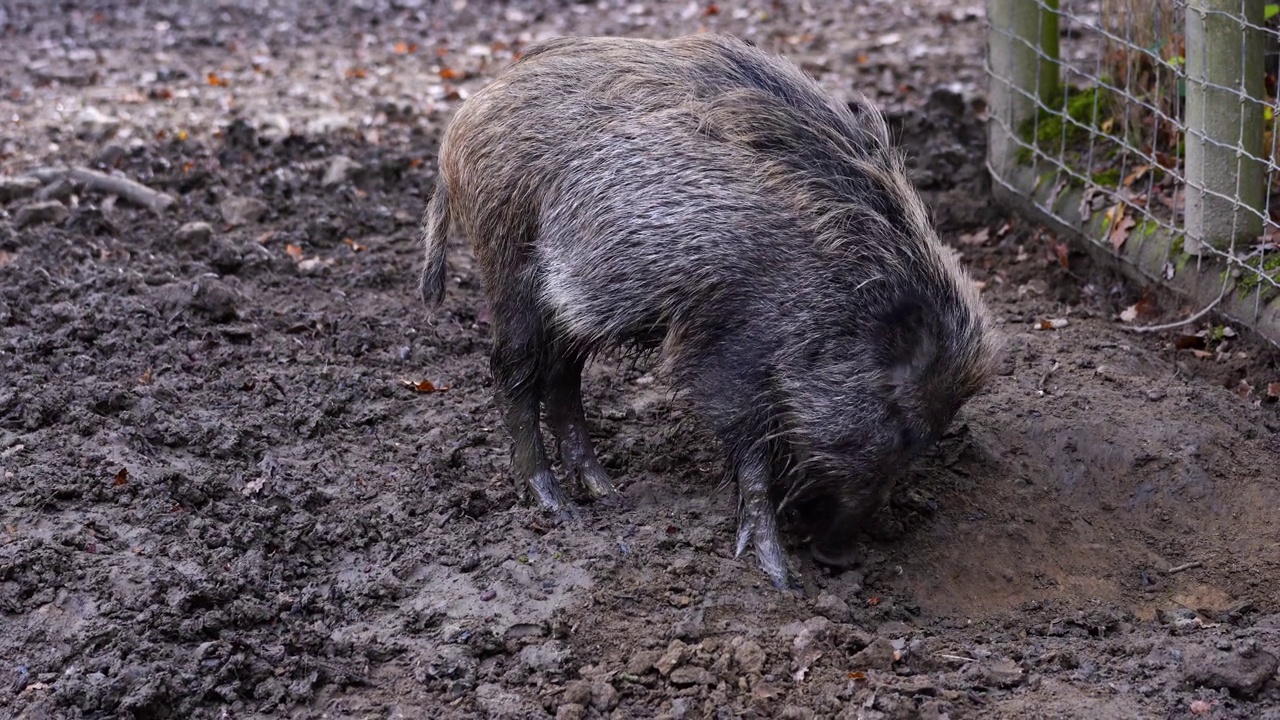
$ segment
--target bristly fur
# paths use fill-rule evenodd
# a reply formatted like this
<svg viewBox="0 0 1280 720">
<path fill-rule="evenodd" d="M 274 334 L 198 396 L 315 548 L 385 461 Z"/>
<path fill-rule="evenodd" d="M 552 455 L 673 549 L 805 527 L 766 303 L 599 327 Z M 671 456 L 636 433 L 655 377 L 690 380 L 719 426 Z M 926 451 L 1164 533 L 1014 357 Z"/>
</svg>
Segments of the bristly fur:
<svg viewBox="0 0 1280 720">
<path fill-rule="evenodd" d="M 493 369 L 513 439 L 516 472 L 545 485 L 540 439 L 528 408 L 557 401 L 554 387 L 564 386 L 563 365 L 608 347 L 658 348 L 679 386 L 687 387 L 725 444 L 729 472 L 741 485 L 745 507 L 762 508 L 756 489 L 768 485 L 771 506 L 827 501 L 819 543 L 826 558 L 840 555 L 857 523 L 881 502 L 906 463 L 940 436 L 960 406 L 989 382 L 1000 346 L 976 289 L 951 253 L 942 248 L 881 113 L 864 96 L 838 103 L 795 65 L 728 36 L 700 35 L 661 41 L 609 38 L 564 38 L 539 44 L 458 109 L 441 143 L 439 182 L 424 221 L 423 298 L 435 305 L 444 292 L 445 237 L 453 224 L 469 236 L 492 304 L 495 343 Z M 755 524 L 757 554 L 771 555 L 768 526 Z M 543 504 L 560 502 L 552 487 Z M 764 467 L 768 478 L 746 477 Z"/>
</svg>

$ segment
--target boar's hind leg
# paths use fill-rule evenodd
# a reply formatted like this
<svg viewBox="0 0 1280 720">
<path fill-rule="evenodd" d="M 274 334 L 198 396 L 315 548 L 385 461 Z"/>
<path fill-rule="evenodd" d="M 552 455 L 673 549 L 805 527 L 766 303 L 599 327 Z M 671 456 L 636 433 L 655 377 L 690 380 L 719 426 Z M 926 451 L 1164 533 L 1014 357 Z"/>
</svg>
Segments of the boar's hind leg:
<svg viewBox="0 0 1280 720">
<path fill-rule="evenodd" d="M 780 543 L 775 510 L 769 495 L 768 465 L 759 450 L 749 450 L 744 458 L 733 464 L 739 488 L 739 523 L 735 555 L 741 556 L 748 544 L 752 544 L 759 566 L 778 588 L 786 588 L 793 578 L 793 574 Z"/>
<path fill-rule="evenodd" d="M 526 483 L 533 491 L 542 507 L 563 517 L 577 516 L 576 508 L 566 496 L 551 470 L 540 426 L 540 393 L 539 370 L 544 351 L 541 328 L 535 313 L 509 310 L 519 302 L 499 303 L 493 307 L 493 346 L 491 356 L 491 368 L 495 381 L 498 397 L 512 441 L 511 459 L 512 471 L 518 483 Z"/>
<path fill-rule="evenodd" d="M 548 359 L 544 376 L 543 399 L 549 422 L 556 436 L 561 461 L 567 474 L 576 476 L 593 498 L 616 502 L 620 497 L 598 459 L 588 434 L 581 394 L 581 373 L 585 362 L 582 354 L 556 349 Z"/>
</svg>

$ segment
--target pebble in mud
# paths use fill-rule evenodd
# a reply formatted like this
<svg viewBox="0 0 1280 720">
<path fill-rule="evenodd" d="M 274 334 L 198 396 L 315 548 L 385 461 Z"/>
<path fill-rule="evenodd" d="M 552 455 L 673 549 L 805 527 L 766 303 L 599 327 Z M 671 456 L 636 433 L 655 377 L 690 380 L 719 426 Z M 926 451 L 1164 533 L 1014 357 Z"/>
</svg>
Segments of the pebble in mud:
<svg viewBox="0 0 1280 720">
<path fill-rule="evenodd" d="M 850 617 L 850 607 L 844 600 L 828 592 L 822 592 L 815 602 L 814 609 L 819 614 L 834 622 L 847 622 Z"/>
<path fill-rule="evenodd" d="M 891 640 L 881 637 L 875 639 L 866 647 L 853 656 L 850 662 L 853 667 L 860 669 L 869 669 L 886 671 L 891 669 L 896 657 L 896 651 Z"/>
<path fill-rule="evenodd" d="M 741 639 L 733 649 L 733 658 L 735 663 L 742 672 L 750 674 L 758 673 L 762 671 L 766 658 L 765 652 L 758 643 L 749 639 Z"/>
<path fill-rule="evenodd" d="M 30 196 L 38 190 L 41 185 L 38 179 L 33 177 L 23 176 L 14 177 L 0 176 L 0 203 L 4 203 Z"/>
<path fill-rule="evenodd" d="M 671 674 L 676 667 L 683 663 L 687 655 L 688 649 L 687 645 L 683 642 L 679 640 L 673 640 L 660 658 L 653 663 L 653 667 L 658 670 L 659 674 L 665 677 Z"/>
<path fill-rule="evenodd" d="M 1269 679 L 1274 677 L 1279 666 L 1277 656 L 1250 644 L 1235 651 L 1224 651 L 1206 647 L 1194 646 L 1186 650 L 1183 662 L 1183 670 L 1186 681 L 1193 685 L 1217 689 L 1223 689 L 1246 696 L 1255 694 Z"/>
<path fill-rule="evenodd" d="M 237 226 L 255 223 L 264 218 L 270 209 L 266 202 L 256 198 L 238 197 L 232 196 L 222 201 L 219 207 L 224 220 L 229 226 Z"/>
<path fill-rule="evenodd" d="M 69 217 L 70 212 L 66 206 L 55 200 L 28 203 L 16 211 L 14 218 L 15 225 L 20 228 L 38 224 L 60 224 Z"/>
<path fill-rule="evenodd" d="M 214 229 L 208 222 L 194 221 L 183 225 L 174 233 L 174 242 L 180 246 L 194 248 L 203 245 L 213 238 Z"/>
</svg>

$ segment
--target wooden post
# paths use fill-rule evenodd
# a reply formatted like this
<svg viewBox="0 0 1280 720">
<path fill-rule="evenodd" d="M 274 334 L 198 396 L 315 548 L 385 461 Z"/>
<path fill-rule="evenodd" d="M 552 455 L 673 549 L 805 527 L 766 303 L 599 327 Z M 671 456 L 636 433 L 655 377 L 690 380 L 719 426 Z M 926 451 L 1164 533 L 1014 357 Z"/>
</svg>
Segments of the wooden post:
<svg viewBox="0 0 1280 720">
<path fill-rule="evenodd" d="M 1263 129 L 1263 0 L 1244 0 L 1245 18 L 1240 18 L 1241 0 L 1188 0 L 1186 11 L 1186 224 L 1185 251 L 1199 256 L 1208 248 L 1227 249 L 1239 240 L 1247 241 L 1261 236 L 1265 203 Z"/>
<path fill-rule="evenodd" d="M 989 170 L 1003 178 L 1013 169 L 1021 142 L 1017 135 L 1021 126 L 1037 112 L 1037 102 L 1048 104 L 1059 93 L 1058 30 L 1058 0 L 988 0 L 988 51 L 989 73 L 988 110 Z"/>
</svg>

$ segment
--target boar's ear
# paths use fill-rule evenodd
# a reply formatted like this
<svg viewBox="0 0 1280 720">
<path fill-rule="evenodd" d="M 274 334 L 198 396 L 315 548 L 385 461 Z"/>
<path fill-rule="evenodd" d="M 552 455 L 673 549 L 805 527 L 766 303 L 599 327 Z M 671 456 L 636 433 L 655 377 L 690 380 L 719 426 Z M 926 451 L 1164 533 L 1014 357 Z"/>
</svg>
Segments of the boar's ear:
<svg viewBox="0 0 1280 720">
<path fill-rule="evenodd" d="M 894 389 L 913 384 L 925 375 L 937 354 L 936 335 L 932 316 L 926 308 L 925 304 L 915 297 L 899 299 L 891 309 L 882 316 L 882 329 L 886 353 L 886 381 Z"/>
</svg>

